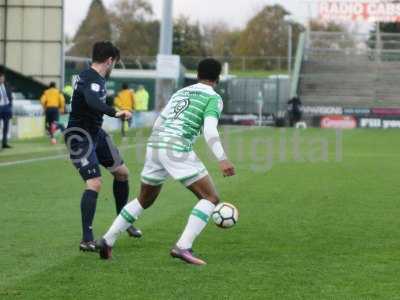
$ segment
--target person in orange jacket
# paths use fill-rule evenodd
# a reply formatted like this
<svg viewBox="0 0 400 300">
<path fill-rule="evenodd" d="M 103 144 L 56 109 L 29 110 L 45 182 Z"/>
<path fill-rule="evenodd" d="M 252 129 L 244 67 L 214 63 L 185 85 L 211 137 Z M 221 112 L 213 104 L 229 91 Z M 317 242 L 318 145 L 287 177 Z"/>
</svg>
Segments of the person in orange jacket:
<svg viewBox="0 0 400 300">
<path fill-rule="evenodd" d="M 65 112 L 65 99 L 61 91 L 56 88 L 56 82 L 51 82 L 48 89 L 45 91 L 41 97 L 41 103 L 45 112 L 45 119 L 46 129 L 48 132 L 51 139 L 51 144 L 56 144 L 57 142 L 54 136 L 55 131 L 58 129 L 64 130 L 64 126 L 59 123 L 59 114 Z"/>
</svg>

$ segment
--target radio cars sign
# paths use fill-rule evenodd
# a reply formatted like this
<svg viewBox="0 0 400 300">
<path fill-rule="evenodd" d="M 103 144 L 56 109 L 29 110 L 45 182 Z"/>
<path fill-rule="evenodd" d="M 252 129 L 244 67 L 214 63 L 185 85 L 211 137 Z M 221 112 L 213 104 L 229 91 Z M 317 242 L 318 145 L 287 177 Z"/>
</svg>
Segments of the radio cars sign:
<svg viewBox="0 0 400 300">
<path fill-rule="evenodd" d="M 324 1 L 319 2 L 319 14 L 321 19 L 325 21 L 353 21 L 376 22 L 400 22 L 400 3 L 395 3 L 387 1 L 371 1 L 366 0 L 356 1 L 349 1 L 345 0 L 343 1 Z"/>
<path fill-rule="evenodd" d="M 332 116 L 326 116 L 321 118 L 321 128 L 338 129 L 353 129 L 357 127 L 357 122 L 355 118 L 351 116 L 342 116 L 334 115 Z"/>
</svg>

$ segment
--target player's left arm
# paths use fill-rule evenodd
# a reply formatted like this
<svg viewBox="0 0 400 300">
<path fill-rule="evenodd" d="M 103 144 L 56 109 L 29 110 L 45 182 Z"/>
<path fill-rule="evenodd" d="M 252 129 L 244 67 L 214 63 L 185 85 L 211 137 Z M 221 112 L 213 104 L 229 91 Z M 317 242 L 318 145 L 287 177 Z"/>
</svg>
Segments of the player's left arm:
<svg viewBox="0 0 400 300">
<path fill-rule="evenodd" d="M 115 108 L 107 105 L 101 101 L 99 91 L 100 93 L 100 84 L 95 82 L 91 82 L 85 86 L 83 91 L 85 98 L 85 100 L 89 107 L 93 109 L 109 116 L 124 119 L 130 119 L 132 116 L 131 112 L 122 110 L 117 112 Z"/>
<path fill-rule="evenodd" d="M 221 139 L 218 130 L 218 124 L 221 113 L 222 113 L 223 105 L 221 97 L 211 98 L 205 112 L 203 128 L 204 137 L 210 149 L 219 162 L 220 168 L 224 176 L 231 176 L 235 175 L 235 170 L 233 164 L 229 161 L 227 156 L 222 145 Z"/>
</svg>

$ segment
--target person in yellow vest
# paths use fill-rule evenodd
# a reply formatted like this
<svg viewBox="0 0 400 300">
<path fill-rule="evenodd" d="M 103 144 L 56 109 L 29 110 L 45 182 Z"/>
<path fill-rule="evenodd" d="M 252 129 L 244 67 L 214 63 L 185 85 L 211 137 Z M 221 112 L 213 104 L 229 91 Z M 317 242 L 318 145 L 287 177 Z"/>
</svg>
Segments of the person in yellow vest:
<svg viewBox="0 0 400 300">
<path fill-rule="evenodd" d="M 129 87 L 127 83 L 122 84 L 122 89 L 114 100 L 114 105 L 117 110 L 134 112 L 135 108 L 135 94 L 133 90 L 129 89 Z M 128 120 L 121 120 L 121 132 L 123 137 L 125 137 L 128 130 L 131 124 L 132 117 Z"/>
<path fill-rule="evenodd" d="M 149 99 L 149 94 L 143 85 L 139 85 L 138 89 L 135 94 L 136 104 L 136 111 L 148 111 Z"/>
<path fill-rule="evenodd" d="M 60 90 L 56 89 L 56 82 L 51 82 L 48 89 L 45 91 L 41 97 L 41 103 L 45 112 L 45 119 L 46 129 L 48 132 L 51 139 L 52 144 L 58 143 L 54 137 L 54 133 L 59 129 L 64 130 L 64 126 L 59 123 L 59 114 L 64 113 L 65 109 L 65 100 L 63 95 Z"/>
<path fill-rule="evenodd" d="M 73 87 L 69 84 L 65 85 L 65 86 L 63 90 L 64 95 L 68 96 L 67 97 L 66 102 L 69 103 L 71 102 L 71 100 L 73 93 Z"/>
</svg>

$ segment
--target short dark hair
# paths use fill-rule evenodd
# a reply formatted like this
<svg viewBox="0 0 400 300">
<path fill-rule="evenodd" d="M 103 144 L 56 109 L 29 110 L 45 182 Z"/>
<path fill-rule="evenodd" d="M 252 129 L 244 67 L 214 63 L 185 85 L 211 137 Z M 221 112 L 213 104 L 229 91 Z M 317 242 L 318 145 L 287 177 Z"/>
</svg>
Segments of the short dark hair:
<svg viewBox="0 0 400 300">
<path fill-rule="evenodd" d="M 5 76 L 5 71 L 3 67 L 0 67 L 0 76 Z"/>
<path fill-rule="evenodd" d="M 56 83 L 54 82 L 50 82 L 49 87 L 51 88 L 55 88 L 56 87 Z"/>
<path fill-rule="evenodd" d="M 222 69 L 221 63 L 215 59 L 211 58 L 206 58 L 200 62 L 197 69 L 198 75 L 198 79 L 201 80 L 207 80 L 215 82 L 217 82 L 221 73 Z"/>
<path fill-rule="evenodd" d="M 120 58 L 120 50 L 109 41 L 102 41 L 100 42 L 96 42 L 93 47 L 92 57 L 92 61 L 96 63 L 102 63 L 106 61 L 107 59 L 111 57 L 114 61 L 118 61 Z"/>
<path fill-rule="evenodd" d="M 122 89 L 128 89 L 129 87 L 127 83 L 123 83 L 122 85 Z"/>
</svg>

